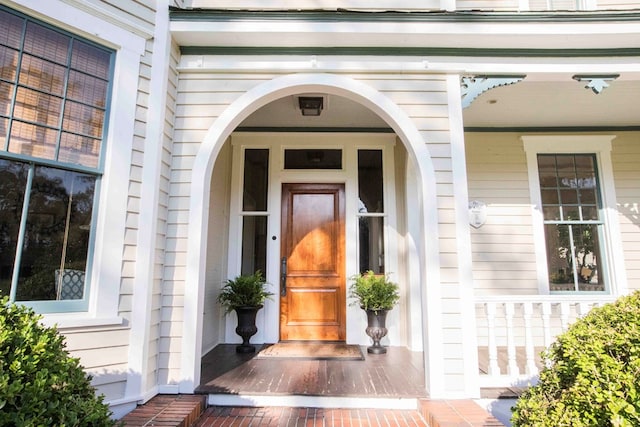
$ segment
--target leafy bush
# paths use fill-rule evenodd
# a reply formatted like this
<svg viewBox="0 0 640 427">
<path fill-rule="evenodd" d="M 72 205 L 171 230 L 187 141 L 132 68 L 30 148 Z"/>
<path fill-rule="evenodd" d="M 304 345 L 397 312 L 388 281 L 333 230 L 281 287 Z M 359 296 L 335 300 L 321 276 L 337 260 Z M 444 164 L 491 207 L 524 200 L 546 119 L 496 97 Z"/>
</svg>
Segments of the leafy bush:
<svg viewBox="0 0 640 427">
<path fill-rule="evenodd" d="M 31 309 L 20 305 L 9 304 L 7 297 L 0 299 L 0 425 L 7 425 L 28 427 L 33 426 L 112 426 L 117 424 L 110 418 L 111 413 L 102 396 L 96 396 L 94 388 L 90 384 L 90 377 L 86 375 L 76 358 L 72 358 L 65 348 L 64 337 L 59 334 L 55 328 L 46 327 L 39 323 L 40 317 Z"/>
<path fill-rule="evenodd" d="M 631 295 L 619 298 L 616 302 L 591 310 L 589 314 L 574 323 L 565 333 L 561 334 L 551 347 L 542 354 L 547 367 L 542 370 L 538 384 L 528 389 L 520 398 L 513 409 L 512 423 L 514 427 L 533 426 L 539 427 L 586 426 L 640 426 L 640 291 Z"/>
<path fill-rule="evenodd" d="M 355 299 L 354 303 L 356 303 L 365 310 L 370 310 L 374 311 L 383 310 L 391 310 L 398 302 L 400 298 L 398 285 L 388 279 L 388 275 L 376 275 L 370 270 L 364 273 L 356 275 L 350 278 L 353 282 L 350 288 L 350 297 Z"/>
</svg>

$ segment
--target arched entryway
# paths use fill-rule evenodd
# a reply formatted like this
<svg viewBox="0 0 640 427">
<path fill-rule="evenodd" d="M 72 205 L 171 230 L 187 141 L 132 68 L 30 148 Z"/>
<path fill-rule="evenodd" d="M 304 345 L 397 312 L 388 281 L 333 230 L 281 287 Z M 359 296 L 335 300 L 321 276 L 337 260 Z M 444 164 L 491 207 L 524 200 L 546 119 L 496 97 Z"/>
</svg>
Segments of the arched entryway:
<svg viewBox="0 0 640 427">
<path fill-rule="evenodd" d="M 438 327 L 440 311 L 430 307 L 439 307 L 439 277 L 435 175 L 430 155 L 423 139 L 415 125 L 405 113 L 387 97 L 364 83 L 346 77 L 327 74 L 296 74 L 277 78 L 261 84 L 248 91 L 229 106 L 218 118 L 208 131 L 196 157 L 192 173 L 189 219 L 189 246 L 187 251 L 184 318 L 181 366 L 183 380 L 180 386 L 180 392 L 192 392 L 199 380 L 202 345 L 202 317 L 205 289 L 207 241 L 209 217 L 211 179 L 216 159 L 230 136 L 251 113 L 277 99 L 302 93 L 324 93 L 343 97 L 360 104 L 378 115 L 393 131 L 406 150 L 408 159 L 405 174 L 401 179 L 406 182 L 407 190 L 412 196 L 407 207 L 407 245 L 413 265 L 409 279 L 413 279 L 411 299 L 419 299 L 419 304 L 412 304 L 417 313 L 412 313 L 412 319 L 420 319 L 422 334 L 422 346 L 425 350 L 425 373 L 428 384 L 441 384 L 439 377 L 443 374 L 433 368 L 443 356 L 438 353 L 441 332 Z M 429 244 L 425 244 L 427 231 L 430 237 Z"/>
</svg>

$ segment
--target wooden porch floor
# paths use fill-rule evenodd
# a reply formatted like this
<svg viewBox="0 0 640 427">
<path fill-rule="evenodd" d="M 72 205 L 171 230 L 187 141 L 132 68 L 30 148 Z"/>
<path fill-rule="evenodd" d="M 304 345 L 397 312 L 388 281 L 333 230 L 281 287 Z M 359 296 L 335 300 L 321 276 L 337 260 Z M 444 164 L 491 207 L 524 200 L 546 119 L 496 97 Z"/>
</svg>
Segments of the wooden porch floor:
<svg viewBox="0 0 640 427">
<path fill-rule="evenodd" d="M 422 353 L 410 351 L 401 347 L 389 347 L 387 353 L 382 355 L 368 354 L 363 347 L 364 360 L 360 361 L 348 360 L 254 359 L 255 354 L 237 354 L 233 344 L 221 344 L 202 358 L 201 383 L 195 393 L 241 395 L 289 395 L 335 397 L 398 398 L 428 398 L 425 389 Z M 258 352 L 261 346 L 256 346 Z"/>
</svg>

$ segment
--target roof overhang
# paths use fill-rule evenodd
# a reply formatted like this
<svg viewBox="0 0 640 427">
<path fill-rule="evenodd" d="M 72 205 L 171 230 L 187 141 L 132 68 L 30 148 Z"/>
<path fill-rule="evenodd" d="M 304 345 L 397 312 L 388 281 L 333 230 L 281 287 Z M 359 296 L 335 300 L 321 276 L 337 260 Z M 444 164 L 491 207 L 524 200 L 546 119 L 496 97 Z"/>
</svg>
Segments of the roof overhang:
<svg viewBox="0 0 640 427">
<path fill-rule="evenodd" d="M 322 48 L 392 48 L 415 49 L 435 48 L 442 49 L 545 50 L 587 50 L 632 49 L 633 55 L 637 55 L 637 49 L 640 45 L 640 11 L 612 12 L 517 13 L 485 12 L 395 12 L 307 11 L 228 11 L 204 9 L 181 9 L 171 8 L 170 13 L 170 30 L 175 41 L 181 46 L 198 47 L 213 46 L 217 47 Z"/>
</svg>

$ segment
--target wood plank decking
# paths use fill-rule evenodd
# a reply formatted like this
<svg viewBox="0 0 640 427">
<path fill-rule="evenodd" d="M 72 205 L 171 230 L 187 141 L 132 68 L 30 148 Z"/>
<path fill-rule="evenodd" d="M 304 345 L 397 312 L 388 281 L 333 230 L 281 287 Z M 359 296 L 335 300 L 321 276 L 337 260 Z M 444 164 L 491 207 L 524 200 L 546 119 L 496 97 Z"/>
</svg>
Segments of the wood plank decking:
<svg viewBox="0 0 640 427">
<path fill-rule="evenodd" d="M 365 360 L 361 361 L 286 359 L 254 359 L 252 355 L 236 354 L 234 345 L 223 344 L 216 347 L 202 359 L 201 385 L 197 388 L 196 393 L 256 394 L 349 397 L 426 398 L 422 353 L 412 352 L 405 348 L 397 347 L 389 347 L 387 354 L 379 355 L 367 354 L 364 348 Z"/>
</svg>

